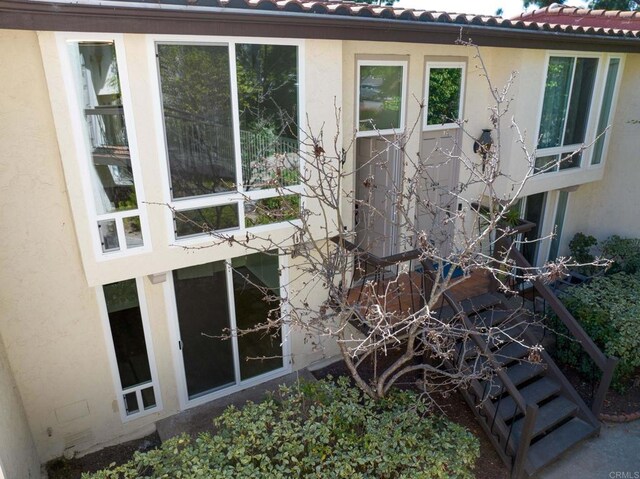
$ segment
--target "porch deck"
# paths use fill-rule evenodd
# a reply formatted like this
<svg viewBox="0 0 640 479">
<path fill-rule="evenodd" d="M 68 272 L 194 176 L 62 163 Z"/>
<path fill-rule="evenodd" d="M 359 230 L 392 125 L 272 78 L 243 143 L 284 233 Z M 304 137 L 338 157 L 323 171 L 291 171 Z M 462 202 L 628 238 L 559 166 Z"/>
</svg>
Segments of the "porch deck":
<svg viewBox="0 0 640 479">
<path fill-rule="evenodd" d="M 403 273 L 390 279 L 364 281 L 360 284 L 350 289 L 347 294 L 347 303 L 359 314 L 364 317 L 372 313 L 372 308 L 380 308 L 393 316 L 405 316 L 418 310 L 421 306 L 421 301 L 424 277 L 422 273 L 414 271 Z M 472 272 L 469 277 L 452 286 L 449 292 L 456 301 L 461 302 L 465 300 L 488 292 L 490 287 L 490 275 L 487 271 L 478 270 Z"/>
</svg>

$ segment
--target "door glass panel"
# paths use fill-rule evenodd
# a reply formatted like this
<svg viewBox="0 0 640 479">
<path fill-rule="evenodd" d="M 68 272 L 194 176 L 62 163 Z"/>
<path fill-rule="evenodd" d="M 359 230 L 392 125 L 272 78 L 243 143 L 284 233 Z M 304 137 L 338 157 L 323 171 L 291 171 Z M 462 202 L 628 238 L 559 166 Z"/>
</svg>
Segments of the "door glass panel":
<svg viewBox="0 0 640 479">
<path fill-rule="evenodd" d="M 542 230 L 542 224 L 544 212 L 546 193 L 539 193 L 527 197 L 526 202 L 524 219 L 536 223 L 536 226 L 530 231 L 525 234 L 523 240 L 529 241 L 521 245 L 521 250 L 524 256 L 531 265 L 536 265 L 537 253 L 539 246 L 540 233 Z"/>
<path fill-rule="evenodd" d="M 170 172 L 172 198 L 194 197 L 235 190 L 236 176 L 231 100 L 229 57 L 228 47 L 224 45 L 174 45 L 158 44 L 157 49 L 161 84 L 163 111 Z"/>
<path fill-rule="evenodd" d="M 122 389 L 152 381 L 144 332 L 135 279 L 105 285 L 103 287 L 110 327 L 119 373 Z"/>
<path fill-rule="evenodd" d="M 297 47 L 279 45 L 236 44 L 236 60 L 239 112 L 243 183 L 246 190 L 251 190 L 296 185 L 299 181 L 298 128 L 298 96 Z"/>
<path fill-rule="evenodd" d="M 267 321 L 279 319 L 280 314 L 278 257 L 276 252 L 254 254 L 233 259 L 233 285 L 237 327 L 239 331 L 252 329 L 264 325 Z M 267 330 L 258 330 L 253 332 L 241 333 L 238 337 L 238 344 L 241 376 L 243 380 L 283 367 L 281 328 Z"/>
<path fill-rule="evenodd" d="M 568 145 L 580 144 L 584 142 L 588 123 L 591 103 L 598 64 L 598 59 L 594 58 L 578 58 L 575 65 L 575 71 L 568 113 L 563 144 Z"/>
<path fill-rule="evenodd" d="M 384 66 L 380 65 L 372 66 L 360 65 L 359 104 L 359 131 L 387 130 L 401 128 L 401 123 L 403 76 L 403 66 Z"/>
<path fill-rule="evenodd" d="M 235 383 L 233 355 L 231 339 L 223 339 L 228 336 L 230 327 L 225 264 L 223 261 L 176 270 L 173 274 L 176 300 L 188 397 L 193 399 Z"/>
<path fill-rule="evenodd" d="M 598 136 L 594 147 L 594 151 L 591 163 L 595 165 L 601 162 L 603 153 L 605 138 L 606 136 L 605 131 L 608 125 L 613 102 L 613 97 L 620 61 L 617 57 L 610 60 L 606 81 L 598 124 L 597 133 Z"/>
<path fill-rule="evenodd" d="M 427 113 L 427 125 L 437 125 L 457 122 L 460 117 L 460 107 L 462 80 L 462 68 L 429 68 L 429 75 Z"/>
<path fill-rule="evenodd" d="M 559 246 L 562 234 L 562 233 L 569 193 L 565 191 L 560 191 L 559 194 L 554 227 L 554 235 L 551 242 L 550 249 L 548 257 L 549 261 L 554 261 L 558 256 Z"/>
</svg>

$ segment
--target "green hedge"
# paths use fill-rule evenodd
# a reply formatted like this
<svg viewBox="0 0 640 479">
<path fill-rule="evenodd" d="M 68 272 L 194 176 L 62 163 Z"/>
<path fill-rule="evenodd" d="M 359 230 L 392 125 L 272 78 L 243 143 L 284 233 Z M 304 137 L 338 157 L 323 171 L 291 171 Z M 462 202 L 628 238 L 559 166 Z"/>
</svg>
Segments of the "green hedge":
<svg viewBox="0 0 640 479">
<path fill-rule="evenodd" d="M 182 435 L 165 442 L 160 449 L 136 454 L 129 463 L 93 474 L 84 474 L 82 479 L 126 479 L 142 477 L 165 478 L 232 478 L 236 479 L 283 478 L 404 478 L 418 479 L 473 478 L 473 467 L 479 455 L 479 441 L 462 427 L 428 414 L 427 408 L 416 393 L 396 391 L 387 399 L 375 403 L 341 377 L 337 384 L 330 381 L 303 384 L 300 388 L 281 388 L 279 393 L 258 404 L 248 403 L 241 409 L 230 407 L 214 421 L 216 435 L 202 434 L 196 440 Z"/>
<path fill-rule="evenodd" d="M 571 288 L 568 296 L 561 298 L 567 308 L 581 324 L 587 333 L 607 355 L 618 357 L 620 361 L 614 374 L 613 387 L 622 392 L 626 389 L 640 366 L 640 276 L 623 273 L 618 273 L 607 276 L 595 278 L 588 284 L 578 287 Z M 586 359 L 581 346 L 574 341 L 562 325 L 556 323 L 555 328 L 559 332 L 557 344 L 557 355 L 560 361 L 575 367 L 587 374 L 593 374 L 593 367 Z"/>
</svg>

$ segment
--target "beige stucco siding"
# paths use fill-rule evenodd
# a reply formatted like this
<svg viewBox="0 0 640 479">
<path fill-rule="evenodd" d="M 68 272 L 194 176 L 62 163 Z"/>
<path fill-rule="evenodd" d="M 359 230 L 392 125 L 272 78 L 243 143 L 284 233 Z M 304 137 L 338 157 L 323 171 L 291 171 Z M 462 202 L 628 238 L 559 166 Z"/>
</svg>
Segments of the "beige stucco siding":
<svg viewBox="0 0 640 479">
<path fill-rule="evenodd" d="M 0 337 L 0 479 L 23 478 L 28 479 L 40 477 L 40 464 L 20 396 L 13 377 L 2 339 Z"/>
<path fill-rule="evenodd" d="M 570 194 L 565 228 L 562 242 L 564 246 L 561 252 L 568 254 L 568 243 L 576 232 L 582 232 L 603 239 L 615 234 L 625 237 L 640 237 L 640 207 L 638 209 L 640 177 L 640 126 L 637 122 L 640 118 L 640 92 L 637 81 L 640 77 L 640 55 L 627 55 L 614 119 L 608 151 L 604 167 L 604 175 L 602 181 L 580 186 L 578 190 Z"/>
</svg>

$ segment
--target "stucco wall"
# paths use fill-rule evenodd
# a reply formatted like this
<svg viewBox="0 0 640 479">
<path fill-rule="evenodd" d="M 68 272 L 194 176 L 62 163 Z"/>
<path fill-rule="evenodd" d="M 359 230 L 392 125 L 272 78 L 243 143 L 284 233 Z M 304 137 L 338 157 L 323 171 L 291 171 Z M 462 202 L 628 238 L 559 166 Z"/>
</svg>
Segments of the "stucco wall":
<svg viewBox="0 0 640 479">
<path fill-rule="evenodd" d="M 625 237 L 640 237 L 640 207 L 638 209 L 640 176 L 640 153 L 639 146 L 640 124 L 633 124 L 633 120 L 640 120 L 640 94 L 637 81 L 640 77 L 640 55 L 636 54 L 627 56 L 614 119 L 612 126 L 612 134 L 604 169 L 604 176 L 602 181 L 580 186 L 578 190 L 570 194 L 565 228 L 562 241 L 563 247 L 562 252 L 568 254 L 568 243 L 576 232 L 590 234 L 600 239 L 605 239 L 609 236 L 615 234 Z"/>
<path fill-rule="evenodd" d="M 160 412 L 123 423 L 118 409 L 114 381 L 107 354 L 107 339 L 100 315 L 95 286 L 116 280 L 135 277 L 244 254 L 240 248 L 225 246 L 189 252 L 170 246 L 164 207 L 150 208 L 152 253 L 124 261 L 98 262 L 92 257 L 83 264 L 80 244 L 90 249 L 86 215 L 74 162 L 78 161 L 72 146 L 73 137 L 53 33 L 0 31 L 0 83 L 3 87 L 0 127 L 2 191 L 2 250 L 0 254 L 1 307 L 0 330 L 6 345 L 6 351 L 41 463 L 62 454 L 67 447 L 81 453 L 153 432 L 155 421 L 179 411 L 174 347 L 170 332 L 173 319 L 166 301 L 166 284 L 153 284 L 145 278 L 143 282 L 163 406 Z M 163 201 L 164 180 L 158 168 L 156 129 L 148 118 L 154 107 L 148 84 L 151 70 L 146 57 L 148 45 L 145 36 L 127 35 L 125 41 L 130 73 L 145 191 L 150 201 Z M 340 52 L 335 41 L 308 41 L 305 63 L 306 105 L 318 114 L 309 118 L 311 128 L 317 132 L 326 117 L 334 117 L 334 98 L 341 103 L 339 62 L 333 69 L 325 65 Z M 337 353 L 330 343 L 317 350 L 295 330 L 290 335 L 293 370 Z M 337 127 L 329 122 L 324 129 L 330 139 L 335 135 Z M 14 467 L 6 463 L 0 441 L 0 456 L 5 468 Z M 25 476 L 8 474 L 8 478 Z"/>
<path fill-rule="evenodd" d="M 27 478 L 40 478 L 40 464 L 22 404 L 5 351 L 4 345 L 0 337 L 0 479 Z"/>
</svg>

